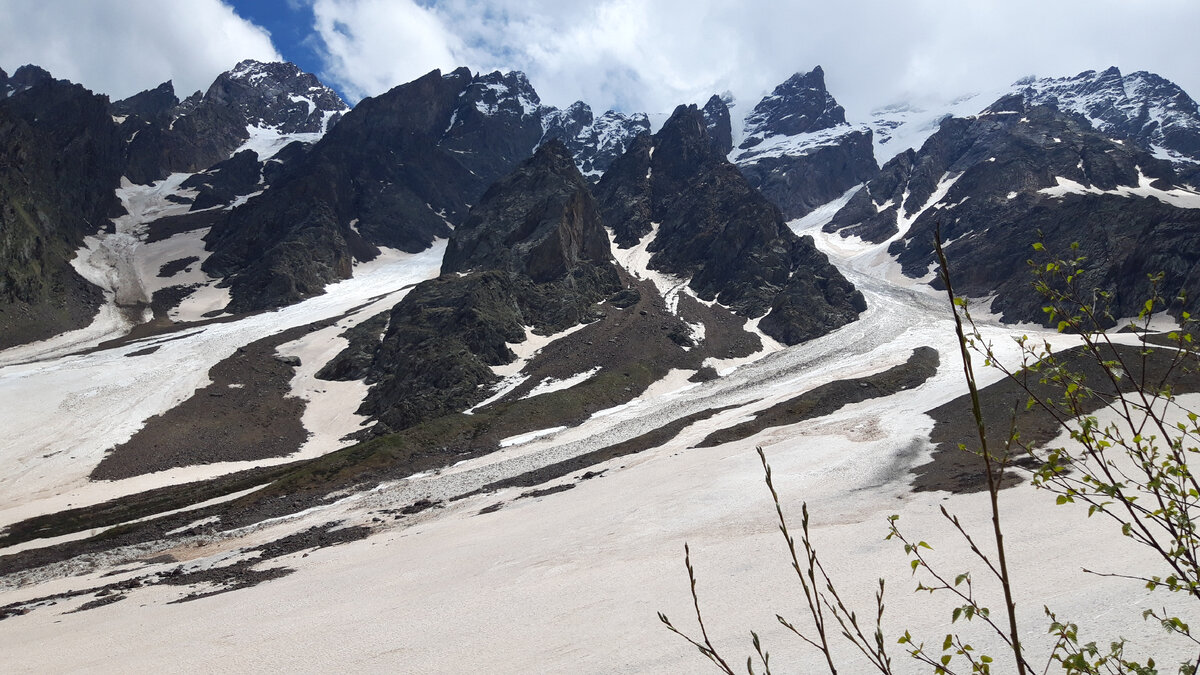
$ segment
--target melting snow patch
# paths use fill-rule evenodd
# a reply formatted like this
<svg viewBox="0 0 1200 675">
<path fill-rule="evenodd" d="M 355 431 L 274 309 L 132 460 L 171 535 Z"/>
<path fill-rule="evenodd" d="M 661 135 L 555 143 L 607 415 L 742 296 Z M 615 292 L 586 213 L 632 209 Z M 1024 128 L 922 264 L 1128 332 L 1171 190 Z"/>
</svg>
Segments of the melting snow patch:
<svg viewBox="0 0 1200 675">
<path fill-rule="evenodd" d="M 909 194 L 907 188 L 901 202 L 902 208 L 897 211 L 897 233 L 888 240 L 888 244 L 905 236 L 914 223 L 924 212 L 938 204 L 947 194 L 962 173 L 952 174 L 946 171 L 941 178 L 933 194 L 914 212 L 909 215 L 905 215 L 906 211 L 905 205 L 908 200 Z"/>
<path fill-rule="evenodd" d="M 818 230 L 831 221 L 834 217 L 865 184 L 859 184 L 850 188 L 838 198 L 814 209 L 804 216 L 788 223 L 789 228 L 795 233 L 800 234 L 810 230 Z"/>
<path fill-rule="evenodd" d="M 551 435 L 567 429 L 567 426 L 557 426 L 550 428 L 531 432 L 507 438 L 500 441 L 498 446 L 505 448 L 527 443 L 538 438 Z"/>
<path fill-rule="evenodd" d="M 287 134 L 282 133 L 276 129 L 251 124 L 247 126 L 248 139 L 239 147 L 232 154 L 247 150 L 253 150 L 257 155 L 260 162 L 272 157 L 289 144 L 295 141 L 314 143 L 320 139 L 323 133 L 319 132 Z"/>
<path fill-rule="evenodd" d="M 598 366 L 587 371 L 560 380 L 552 378 L 548 378 L 539 383 L 522 398 L 529 398 L 540 395 L 568 389 L 589 379 L 602 369 Z"/>
<path fill-rule="evenodd" d="M 656 237 L 661 223 L 651 223 L 651 231 L 634 246 L 624 250 L 613 245 L 612 252 L 614 259 L 635 277 L 651 281 L 664 299 L 668 313 L 678 314 L 679 293 L 685 291 L 689 280 L 650 269 L 648 265 L 652 255 L 647 249 Z M 610 241 L 615 241 L 614 232 L 608 230 Z"/>
<path fill-rule="evenodd" d="M 1154 198 L 1162 202 L 1178 208 L 1196 209 L 1200 207 L 1200 193 L 1180 188 L 1169 190 L 1163 190 L 1152 186 L 1153 179 L 1144 175 L 1139 167 L 1139 183 L 1138 187 L 1120 186 L 1112 190 L 1102 190 L 1094 186 L 1087 186 L 1064 177 L 1055 177 L 1056 185 L 1037 191 L 1052 198 L 1061 198 L 1068 194 L 1082 194 L 1111 195 L 1129 198 L 1135 197 Z"/>
</svg>

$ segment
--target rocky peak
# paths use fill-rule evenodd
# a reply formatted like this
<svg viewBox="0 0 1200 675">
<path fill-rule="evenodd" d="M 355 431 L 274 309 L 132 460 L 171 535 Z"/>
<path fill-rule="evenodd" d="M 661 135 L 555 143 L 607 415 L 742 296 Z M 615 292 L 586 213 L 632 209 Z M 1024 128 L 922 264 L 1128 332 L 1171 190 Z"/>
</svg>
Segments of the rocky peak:
<svg viewBox="0 0 1200 675">
<path fill-rule="evenodd" d="M 181 102 L 177 101 L 170 81 L 111 105 L 113 116 L 125 118 L 121 125 L 127 140 L 128 178 L 135 183 L 150 183 L 171 173 L 200 171 L 227 159 L 253 136 L 263 140 L 256 146 L 263 161 L 288 143 L 284 137 L 302 135 L 306 142 L 314 142 L 349 109 L 336 93 L 291 63 L 266 63 L 244 59 L 233 69 L 218 76 L 205 93 L 196 92 Z"/>
<path fill-rule="evenodd" d="M 636 139 L 627 152 L 606 173 L 595 190 L 605 220 L 622 248 L 642 243 L 652 255 L 648 267 L 689 280 L 688 287 L 703 301 L 715 300 L 743 317 L 763 318 L 759 328 L 788 345 L 810 339 L 854 320 L 865 307 L 863 298 L 816 249 L 811 238 L 799 238 L 788 229 L 778 208 L 752 187 L 735 166 L 713 148 L 703 114 L 695 105 L 679 106 L 657 134 Z"/>
<path fill-rule="evenodd" d="M 790 136 L 822 130 L 846 123 L 844 110 L 826 89 L 823 70 L 819 65 L 807 73 L 797 73 L 776 87 L 771 94 L 763 98 L 745 120 L 745 139 L 739 147 L 745 149 L 752 147 L 769 137 L 779 135 Z"/>
<path fill-rule="evenodd" d="M 611 258 L 609 242 L 586 182 L 576 167 L 571 153 L 561 141 L 553 140 L 543 145 L 511 174 L 491 187 L 467 219 L 451 236 L 443 262 L 442 274 L 459 273 L 482 269 L 499 269 L 522 274 L 539 283 L 562 278 L 582 261 L 605 262 Z"/>
<path fill-rule="evenodd" d="M 477 75 L 461 96 L 465 105 L 472 105 L 481 113 L 488 116 L 503 115 L 515 116 L 519 118 L 537 116 L 540 108 L 540 98 L 524 74 L 518 70 L 505 73 L 494 71 L 488 74 Z"/>
<path fill-rule="evenodd" d="M 654 137 L 654 149 L 650 165 L 659 176 L 677 180 L 681 180 L 695 173 L 698 167 L 721 160 L 723 156 L 714 150 L 714 144 L 709 137 L 707 121 L 695 104 L 678 106 L 659 132 Z"/>
<path fill-rule="evenodd" d="M 713 95 L 706 103 L 702 109 L 702 113 L 704 117 L 710 140 L 715 151 L 722 155 L 726 155 L 733 149 L 732 134 L 732 129 L 728 104 L 721 96 Z"/>
<path fill-rule="evenodd" d="M 172 82 L 168 80 L 153 89 L 143 91 L 128 98 L 111 103 L 112 112 L 116 116 L 126 116 L 135 115 L 147 120 L 158 120 L 169 119 L 173 111 L 180 103 L 175 93 Z"/>
<path fill-rule="evenodd" d="M 1200 115 L 1196 102 L 1175 84 L 1157 75 L 1142 71 L 1124 75 L 1114 66 L 1101 72 L 1087 71 L 1071 77 L 1026 80 L 1017 86 L 1029 105 L 1048 104 L 1084 119 L 1100 131 L 1113 138 L 1133 141 L 1161 158 L 1175 162 L 1178 168 L 1195 171 L 1200 158 Z"/>
<path fill-rule="evenodd" d="M 872 130 L 868 127 L 846 125 L 844 111 L 825 87 L 823 70 L 818 66 L 810 73 L 793 75 L 758 104 L 745 122 L 745 139 L 731 157 L 750 183 L 780 207 L 787 219 L 798 218 L 839 197 L 852 187 L 873 178 L 879 170 L 874 155 Z"/>
<path fill-rule="evenodd" d="M 572 154 L 580 171 L 593 180 L 597 179 L 630 145 L 634 138 L 642 134 L 648 134 L 650 127 L 648 119 L 644 114 L 626 115 L 620 112 L 611 110 L 596 118 L 587 104 L 579 100 L 564 110 L 543 107 L 543 136 L 540 142 L 545 143 L 553 139 L 561 140 Z"/>
<path fill-rule="evenodd" d="M 0 67 L 0 99 L 6 98 L 11 93 L 12 87 L 9 82 L 8 74 Z"/>
<path fill-rule="evenodd" d="M 286 62 L 265 63 L 253 60 L 245 60 L 238 63 L 233 70 L 220 74 L 204 95 L 204 101 L 209 104 L 233 107 L 239 111 L 251 125 L 273 129 L 286 134 L 322 132 L 349 108 L 332 89 L 322 84 L 315 76 L 299 69 L 296 65 Z"/>
<path fill-rule="evenodd" d="M 582 101 L 576 101 L 563 110 L 550 108 L 543 116 L 543 144 L 556 138 L 566 143 L 581 136 L 585 130 L 593 125 L 594 121 L 593 113 L 590 107 Z"/>
<path fill-rule="evenodd" d="M 8 85 L 14 94 L 31 88 L 42 83 L 54 80 L 53 76 L 46 70 L 36 65 L 29 64 L 19 67 L 8 79 Z"/>
</svg>

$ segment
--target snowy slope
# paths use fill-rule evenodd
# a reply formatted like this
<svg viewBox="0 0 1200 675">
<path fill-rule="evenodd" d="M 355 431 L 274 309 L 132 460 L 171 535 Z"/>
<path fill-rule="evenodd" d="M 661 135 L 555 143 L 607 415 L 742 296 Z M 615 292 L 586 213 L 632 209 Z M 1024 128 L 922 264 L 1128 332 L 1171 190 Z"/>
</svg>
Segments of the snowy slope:
<svg viewBox="0 0 1200 675">
<path fill-rule="evenodd" d="M 21 670 L 142 669 L 181 664 L 316 671 L 331 667 L 402 671 L 693 672 L 705 667 L 695 650 L 660 627 L 655 612 L 663 611 L 684 628 L 693 626 L 681 545 L 690 544 L 710 633 L 720 648 L 740 657 L 750 651 L 747 630 L 758 630 L 778 667 L 803 673 L 820 667 L 819 657 L 777 625 L 774 612 L 802 621 L 804 613 L 753 448 L 761 444 L 769 455 L 786 512 L 797 522 L 801 499 L 813 514 L 812 535 L 848 601 L 867 613 L 876 575 L 888 578 L 887 634 L 905 629 L 934 642 L 947 630 L 951 607 L 914 593 L 906 557 L 896 543 L 883 541 L 887 516 L 897 512 L 905 529 L 929 540 L 951 571 L 975 566 L 956 546 L 936 509 L 945 505 L 973 529 L 987 526 L 987 503 L 983 496 L 909 492 L 907 470 L 927 458 L 928 409 L 961 393 L 952 329 L 941 299 L 887 278 L 885 245 L 857 245 L 822 234 L 820 217 L 801 224 L 867 293 L 872 308 L 862 320 L 822 339 L 774 354 L 714 382 L 692 387 L 665 386 L 653 397 L 575 426 L 515 440 L 507 450 L 438 472 L 415 476 L 286 520 L 170 551 L 191 566 L 222 566 L 239 559 L 238 549 L 332 520 L 356 525 L 417 498 L 444 499 L 507 476 L 653 429 L 690 411 L 728 405 L 733 408 L 688 428 L 662 446 L 593 467 L 602 477 L 576 483 L 571 476 L 553 482 L 575 488 L 540 498 L 518 498 L 519 488 L 469 497 L 413 517 L 376 526 L 378 533 L 363 542 L 287 555 L 269 563 L 296 568 L 295 573 L 250 589 L 172 605 L 187 590 L 161 586 L 136 592 L 132 601 L 70 615 L 89 595 L 6 621 L 0 632 L 0 650 L 22 650 Z M 1156 626 L 1140 621 L 1140 609 L 1151 602 L 1138 583 L 1084 576 L 1080 567 L 1126 572 L 1144 557 L 1074 509 L 1055 507 L 1050 497 L 1023 486 L 1001 497 L 1010 523 L 1039 523 L 1038 528 L 1009 527 L 1010 558 L 1030 649 L 1047 648 L 1040 603 L 1049 597 L 1055 610 L 1080 621 L 1096 640 L 1120 633 L 1136 651 L 1154 646 L 1160 661 L 1189 655 L 1164 646 Z M 927 384 L 885 399 L 865 402 L 801 425 L 771 429 L 745 441 L 709 448 L 691 448 L 709 432 L 831 378 L 878 372 L 903 360 L 912 348 L 935 346 L 945 367 Z M 103 568 L 66 579 L 53 574 L 1 587 L 0 603 L 177 566 L 154 562 L 102 579 Z M 983 330 L 1005 352 L 1012 329 L 987 323 Z M 966 625 L 972 642 L 998 656 L 994 640 Z M 896 673 L 925 672 L 896 652 Z"/>
</svg>

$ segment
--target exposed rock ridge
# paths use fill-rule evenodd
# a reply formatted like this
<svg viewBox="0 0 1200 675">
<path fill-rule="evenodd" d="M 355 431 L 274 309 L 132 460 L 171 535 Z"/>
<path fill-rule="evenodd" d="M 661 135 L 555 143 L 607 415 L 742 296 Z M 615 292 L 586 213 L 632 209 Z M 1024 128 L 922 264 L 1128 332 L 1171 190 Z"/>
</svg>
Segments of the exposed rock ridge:
<svg viewBox="0 0 1200 675">
<path fill-rule="evenodd" d="M 860 293 L 816 250 L 811 238 L 795 236 L 786 226 L 778 209 L 757 192 L 725 157 L 714 151 L 702 113 L 694 106 L 680 106 L 660 131 L 652 137 L 639 137 L 628 152 L 611 167 L 597 186 L 596 193 L 606 222 L 620 247 L 634 246 L 653 231 L 655 235 L 648 247 L 651 268 L 689 279 L 689 286 L 703 301 L 715 300 L 744 316 L 763 319 L 759 325 L 765 333 L 789 345 L 816 337 L 856 319 L 866 305 Z"/>
<path fill-rule="evenodd" d="M 360 411 L 379 420 L 382 430 L 399 430 L 427 419 L 466 408 L 489 395 L 484 386 L 500 379 L 490 368 L 511 362 L 516 357 L 505 343 L 524 342 L 526 327 L 549 334 L 591 319 L 594 305 L 622 287 L 616 269 L 610 259 L 609 242 L 587 184 L 563 143 L 551 142 L 487 191 L 465 222 L 451 236 L 441 276 L 415 287 L 391 312 L 389 324 L 368 371 L 367 381 L 374 384 Z"/>
<path fill-rule="evenodd" d="M 556 139 L 562 141 L 571 152 L 580 171 L 586 176 L 594 180 L 604 173 L 615 159 L 622 155 L 637 136 L 650 133 L 649 120 L 645 114 L 637 113 L 628 115 L 611 109 L 596 118 L 588 105 L 580 100 L 562 110 L 550 107 L 543 108 L 543 121 L 544 133 L 540 142 L 545 143 Z"/>
<path fill-rule="evenodd" d="M 716 154 L 727 155 L 733 150 L 732 126 L 729 108 L 729 100 L 714 94 L 706 103 L 701 110 L 704 117 L 711 144 Z"/>
<path fill-rule="evenodd" d="M 1029 79 L 1016 84 L 1029 105 L 1046 104 L 1055 105 L 1065 112 L 1087 119 L 1096 129 L 1113 138 L 1133 141 L 1162 159 L 1174 162 L 1181 177 L 1196 185 L 1200 172 L 1200 112 L 1195 101 L 1176 84 L 1155 74 L 1144 71 L 1123 75 L 1115 65 L 1103 71 L 1086 71 L 1072 77 Z"/>
<path fill-rule="evenodd" d="M 232 309 L 238 311 L 283 305 L 321 292 L 326 283 L 350 276 L 352 260 L 372 260 L 381 245 L 415 253 L 428 247 L 436 238 L 447 237 L 489 185 L 526 156 L 542 135 L 536 96 L 522 75 L 493 73 L 475 76 L 463 68 L 444 75 L 439 70 L 359 103 L 302 158 L 285 168 L 266 192 L 233 211 L 228 223 L 214 228 L 206 241 L 213 254 L 204 265 L 208 273 L 228 278 L 232 286 Z"/>
</svg>

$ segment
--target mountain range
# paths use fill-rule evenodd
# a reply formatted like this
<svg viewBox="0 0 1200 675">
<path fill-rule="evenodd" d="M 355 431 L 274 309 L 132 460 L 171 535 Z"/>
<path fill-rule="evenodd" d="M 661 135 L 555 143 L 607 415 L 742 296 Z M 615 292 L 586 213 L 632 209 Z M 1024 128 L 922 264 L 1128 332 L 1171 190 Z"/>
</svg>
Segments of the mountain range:
<svg viewBox="0 0 1200 675">
<path fill-rule="evenodd" d="M 1182 88 L 1154 74 L 1110 69 L 1057 78 L 1031 78 L 930 111 L 899 104 L 850 121 L 818 67 L 789 77 L 751 107 L 721 93 L 663 115 L 545 105 L 522 72 L 436 71 L 350 106 L 316 78 L 291 64 L 244 61 L 181 101 L 169 81 L 117 102 L 30 65 L 0 75 L 0 401 L 16 412 L 3 423 L 0 489 L 0 620 L 11 626 L 61 600 L 135 595 L 141 586 L 179 586 L 186 601 L 271 580 L 256 563 L 352 541 L 427 523 L 468 503 L 480 515 L 573 488 L 586 479 L 636 470 L 644 457 L 778 440 L 784 429 L 803 435 L 875 405 L 891 405 L 912 419 L 958 399 L 945 374 L 956 353 L 942 338 L 934 241 L 940 235 L 957 284 L 996 333 L 1055 326 L 1029 285 L 1034 246 L 1087 258 L 1079 282 L 1102 293 L 1111 324 L 1136 314 L 1152 290 L 1172 300 L 1168 312 L 1179 318 L 1200 293 L 1200 112 Z M 889 486 L 967 494 L 980 487 L 979 472 L 926 455 L 931 431 L 874 431 L 845 422 L 836 433 L 867 445 L 885 436 L 896 454 L 867 473 Z M 105 573 L 141 560 L 118 580 L 4 599 L 8 589 L 62 577 L 71 566 L 101 559 Z M 206 550 L 194 565 L 179 547 L 219 547 L 233 557 Z"/>
</svg>

